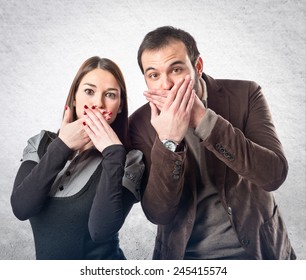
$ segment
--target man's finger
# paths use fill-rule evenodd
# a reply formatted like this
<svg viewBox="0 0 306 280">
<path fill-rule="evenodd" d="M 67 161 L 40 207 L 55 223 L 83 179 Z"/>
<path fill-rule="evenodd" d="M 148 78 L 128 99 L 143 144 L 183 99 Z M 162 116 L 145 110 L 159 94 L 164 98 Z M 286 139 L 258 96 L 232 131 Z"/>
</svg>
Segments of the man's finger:
<svg viewBox="0 0 306 280">
<path fill-rule="evenodd" d="M 154 117 L 155 119 L 158 115 L 158 109 L 154 103 L 153 102 L 149 102 L 149 103 L 151 110 L 151 121 Z"/>
</svg>

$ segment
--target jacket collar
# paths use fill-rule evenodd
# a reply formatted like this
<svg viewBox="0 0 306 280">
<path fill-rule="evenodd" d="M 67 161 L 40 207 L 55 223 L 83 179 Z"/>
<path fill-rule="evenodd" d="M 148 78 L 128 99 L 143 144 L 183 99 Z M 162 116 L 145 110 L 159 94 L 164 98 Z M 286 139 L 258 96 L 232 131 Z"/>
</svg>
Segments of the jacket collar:
<svg viewBox="0 0 306 280">
<path fill-rule="evenodd" d="M 225 94 L 224 93 L 222 84 L 218 81 L 209 76 L 204 73 L 202 73 L 202 77 L 204 80 L 206 84 L 207 90 L 207 96 L 208 94 L 207 103 L 208 107 L 223 117 L 228 120 L 229 118 L 229 96 Z"/>
</svg>

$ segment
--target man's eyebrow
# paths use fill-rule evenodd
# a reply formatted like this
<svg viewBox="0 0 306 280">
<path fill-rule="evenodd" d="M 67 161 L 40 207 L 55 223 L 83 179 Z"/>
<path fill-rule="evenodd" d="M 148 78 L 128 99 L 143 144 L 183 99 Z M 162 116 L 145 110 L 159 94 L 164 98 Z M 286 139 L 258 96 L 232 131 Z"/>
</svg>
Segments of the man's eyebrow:
<svg viewBox="0 0 306 280">
<path fill-rule="evenodd" d="M 153 67 L 148 67 L 145 71 L 145 73 L 151 70 L 155 70 L 155 68 Z"/>
<path fill-rule="evenodd" d="M 185 64 L 183 61 L 179 60 L 178 61 L 174 61 L 174 62 L 170 64 L 170 67 L 172 67 L 179 64 Z M 151 70 L 155 70 L 155 68 L 153 67 L 148 67 L 145 71 L 145 73 Z"/>
<path fill-rule="evenodd" d="M 173 66 L 179 64 L 186 64 L 182 61 L 178 60 L 179 61 L 176 61 L 170 64 L 172 65 L 169 66 Z"/>
</svg>

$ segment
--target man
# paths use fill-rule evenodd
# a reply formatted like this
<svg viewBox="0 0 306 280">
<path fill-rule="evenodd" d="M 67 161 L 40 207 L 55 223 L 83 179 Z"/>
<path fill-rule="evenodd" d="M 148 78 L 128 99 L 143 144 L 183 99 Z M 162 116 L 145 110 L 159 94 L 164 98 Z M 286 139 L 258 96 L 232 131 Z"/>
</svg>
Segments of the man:
<svg viewBox="0 0 306 280">
<path fill-rule="evenodd" d="M 185 31 L 171 27 L 165 26 L 156 29 L 146 35 L 138 51 L 138 62 L 148 87 L 145 95 L 149 103 L 138 109 L 130 118 L 130 132 L 132 144 L 144 153 L 146 168 L 142 192 L 142 206 L 147 218 L 158 226 L 153 258 L 158 259 L 295 259 L 296 257 L 289 240 L 285 226 L 271 192 L 281 186 L 287 176 L 288 166 L 281 144 L 277 137 L 268 107 L 260 87 L 255 82 L 232 80 L 216 80 L 203 73 L 203 63 L 193 37 Z"/>
</svg>

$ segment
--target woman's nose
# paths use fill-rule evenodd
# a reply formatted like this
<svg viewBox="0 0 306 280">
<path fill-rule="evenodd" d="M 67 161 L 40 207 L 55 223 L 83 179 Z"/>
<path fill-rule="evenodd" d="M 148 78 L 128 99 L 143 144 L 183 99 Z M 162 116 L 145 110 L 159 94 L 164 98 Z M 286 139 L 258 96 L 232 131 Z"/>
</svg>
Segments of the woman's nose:
<svg viewBox="0 0 306 280">
<path fill-rule="evenodd" d="M 93 104 L 96 108 L 103 109 L 104 107 L 104 103 L 102 99 L 100 98 L 96 98 L 98 99 L 94 100 L 94 104 Z"/>
</svg>

